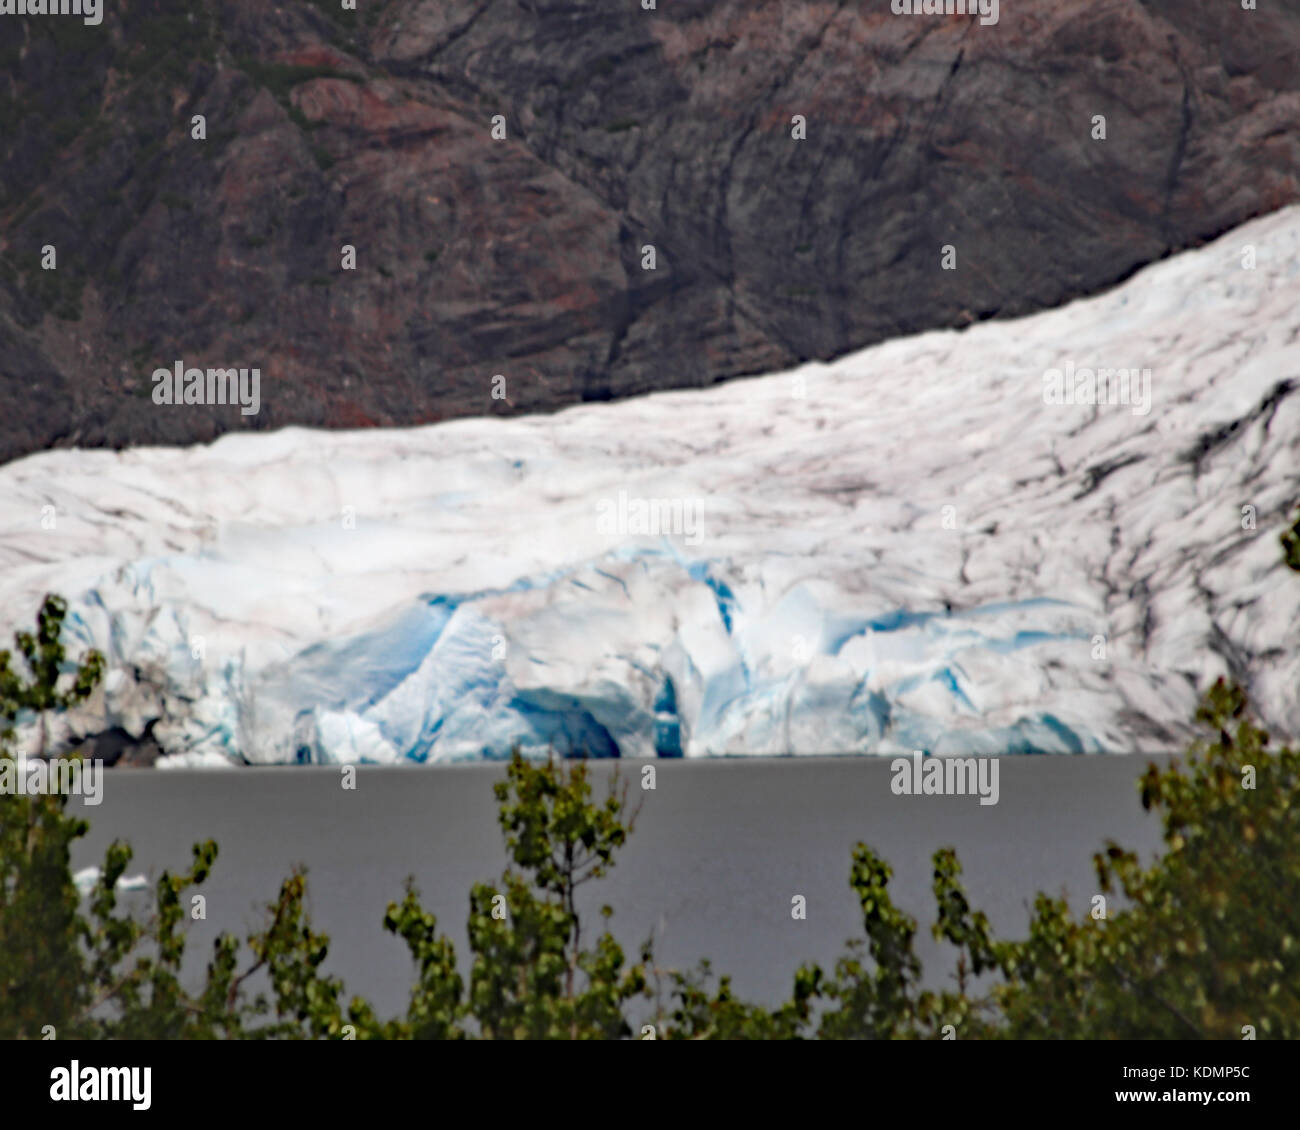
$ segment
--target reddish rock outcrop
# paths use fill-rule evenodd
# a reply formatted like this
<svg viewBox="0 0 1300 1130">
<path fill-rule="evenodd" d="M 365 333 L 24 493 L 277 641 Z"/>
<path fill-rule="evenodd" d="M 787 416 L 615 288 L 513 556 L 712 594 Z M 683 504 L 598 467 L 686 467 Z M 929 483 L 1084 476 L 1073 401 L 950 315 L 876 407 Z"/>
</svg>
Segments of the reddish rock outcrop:
<svg viewBox="0 0 1300 1130">
<path fill-rule="evenodd" d="M 965 17 L 893 16 L 887 0 L 662 0 L 652 13 L 633 0 L 363 0 L 359 16 L 306 0 L 119 0 L 98 28 L 52 19 L 0 20 L 0 460 L 56 444 L 193 443 L 237 427 L 410 425 L 457 415 L 544 410 L 579 401 L 710 382 L 844 352 L 896 334 L 1033 311 L 1115 283 L 1141 265 L 1300 198 L 1300 9 L 1245 11 L 1221 0 L 1003 0 L 996 26 Z M 180 359 L 189 365 L 261 367 L 262 410 L 154 405 L 149 374 Z M 58 271 L 41 271 L 43 247 L 56 248 Z M 355 247 L 356 270 L 341 269 L 343 246 Z M 202 114 L 207 140 L 192 138 L 192 116 Z M 956 270 L 943 270 L 943 248 L 955 249 Z"/>
</svg>

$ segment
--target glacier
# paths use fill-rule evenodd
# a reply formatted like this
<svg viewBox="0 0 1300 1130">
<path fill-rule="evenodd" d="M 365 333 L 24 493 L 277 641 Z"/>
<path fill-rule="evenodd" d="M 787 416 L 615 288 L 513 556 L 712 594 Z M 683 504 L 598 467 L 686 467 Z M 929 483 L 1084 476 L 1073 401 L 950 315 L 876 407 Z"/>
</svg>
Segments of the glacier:
<svg viewBox="0 0 1300 1130">
<path fill-rule="evenodd" d="M 1244 682 L 1263 721 L 1280 736 L 1300 734 L 1300 582 L 1282 566 L 1278 538 L 1300 496 L 1300 209 L 1286 209 L 1145 269 L 1106 293 L 1028 317 L 906 337 L 788 372 L 524 418 L 474 418 L 403 430 L 241 432 L 191 448 L 40 452 L 0 469 L 0 632 L 29 625 L 46 591 L 68 597 L 70 637 L 105 652 L 110 672 L 93 698 L 58 721 L 58 743 L 117 727 L 159 741 L 165 765 L 436 762 L 552 751 L 626 757 L 936 752 L 1143 753 L 1183 747 L 1201 690 L 1222 674 Z M 1044 373 L 1066 367 L 1151 369 L 1151 404 L 1050 403 Z"/>
</svg>

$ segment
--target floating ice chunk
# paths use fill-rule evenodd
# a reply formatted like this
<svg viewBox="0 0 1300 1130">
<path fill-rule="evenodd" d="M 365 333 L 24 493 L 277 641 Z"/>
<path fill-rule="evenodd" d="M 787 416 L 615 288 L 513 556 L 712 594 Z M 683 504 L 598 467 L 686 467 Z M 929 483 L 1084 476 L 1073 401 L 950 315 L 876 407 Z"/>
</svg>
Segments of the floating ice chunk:
<svg viewBox="0 0 1300 1130">
<path fill-rule="evenodd" d="M 88 896 L 101 881 L 101 870 L 94 866 L 78 870 L 73 877 L 73 882 L 82 897 Z M 137 893 L 150 889 L 150 884 L 146 876 L 141 875 L 129 876 L 123 875 L 116 881 L 115 888 L 119 893 Z"/>
</svg>

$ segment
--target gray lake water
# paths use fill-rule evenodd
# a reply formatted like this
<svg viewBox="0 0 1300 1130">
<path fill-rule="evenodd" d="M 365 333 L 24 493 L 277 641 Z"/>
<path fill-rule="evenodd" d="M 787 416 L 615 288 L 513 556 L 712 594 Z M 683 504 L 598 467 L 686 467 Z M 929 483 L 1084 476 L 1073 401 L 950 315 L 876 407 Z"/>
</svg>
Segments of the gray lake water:
<svg viewBox="0 0 1300 1130">
<path fill-rule="evenodd" d="M 607 902 L 616 909 L 611 928 L 632 955 L 653 930 L 660 964 L 684 968 L 707 956 L 744 997 L 774 1004 L 788 995 L 794 969 L 804 959 L 831 965 L 847 938 L 862 935 L 860 914 L 848 883 L 851 847 L 864 840 L 891 860 L 895 901 L 919 919 L 918 946 L 936 988 L 948 976 L 951 952 L 931 941 L 930 856 L 937 846 L 957 847 L 968 892 L 1000 933 L 1023 932 L 1035 891 L 1065 892 L 1082 912 L 1096 887 L 1090 859 L 1109 836 L 1148 857 L 1159 844 L 1159 821 L 1141 809 L 1135 782 L 1153 758 L 1119 756 L 1001 757 L 999 804 L 983 807 L 974 796 L 896 796 L 891 791 L 890 758 L 658 761 L 656 789 L 640 790 L 640 762 L 621 763 L 634 800 L 644 800 L 635 830 L 610 876 L 585 888 L 590 909 Z M 92 828 L 73 856 L 76 868 L 99 863 L 110 839 L 126 838 L 137 851 L 128 875 L 187 866 L 193 842 L 213 837 L 222 850 L 214 874 L 205 885 L 208 921 L 192 923 L 191 951 L 200 969 L 218 929 L 249 933 L 294 863 L 307 865 L 313 920 L 333 938 L 327 968 L 387 1015 L 402 1011 L 413 972 L 403 944 L 381 930 L 382 916 L 410 874 L 464 961 L 469 887 L 499 875 L 506 861 L 490 786 L 504 774 L 501 764 L 359 769 L 355 791 L 343 790 L 338 769 L 295 767 L 215 771 L 109 770 L 100 807 L 84 809 Z M 592 762 L 598 797 L 615 763 Z M 806 921 L 791 917 L 794 895 L 806 898 Z"/>
</svg>

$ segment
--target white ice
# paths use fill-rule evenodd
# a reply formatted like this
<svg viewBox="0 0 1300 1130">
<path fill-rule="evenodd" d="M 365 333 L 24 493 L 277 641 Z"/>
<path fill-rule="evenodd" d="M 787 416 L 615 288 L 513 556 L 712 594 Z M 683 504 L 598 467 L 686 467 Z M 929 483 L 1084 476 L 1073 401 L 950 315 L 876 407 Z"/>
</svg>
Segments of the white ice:
<svg viewBox="0 0 1300 1130">
<path fill-rule="evenodd" d="M 73 877 L 73 882 L 82 897 L 89 896 L 101 881 L 101 870 L 94 866 L 78 870 Z M 148 878 L 142 875 L 130 876 L 123 875 L 116 880 L 115 889 L 121 893 L 133 893 L 149 890 Z"/>
<path fill-rule="evenodd" d="M 1300 208 L 1256 220 L 1210 245 L 1152 266 L 1109 293 L 1031 317 L 915 336 L 781 374 L 523 419 L 476 418 L 399 431 L 238 433 L 198 448 L 44 452 L 0 468 L 0 633 L 29 625 L 45 591 L 69 597 L 73 638 L 104 650 L 112 670 L 99 693 L 62 724 L 63 739 L 119 725 L 137 736 L 150 723 L 173 764 L 439 761 L 578 747 L 619 756 L 1007 751 L 1147 752 L 1184 746 L 1199 693 L 1221 673 L 1244 680 L 1262 717 L 1280 736 L 1300 734 L 1300 579 L 1283 568 L 1278 537 L 1300 497 Z M 1073 367 L 1151 369 L 1151 407 L 1044 403 L 1045 370 Z M 639 503 L 675 501 L 677 524 L 649 534 L 634 524 Z"/>
</svg>

